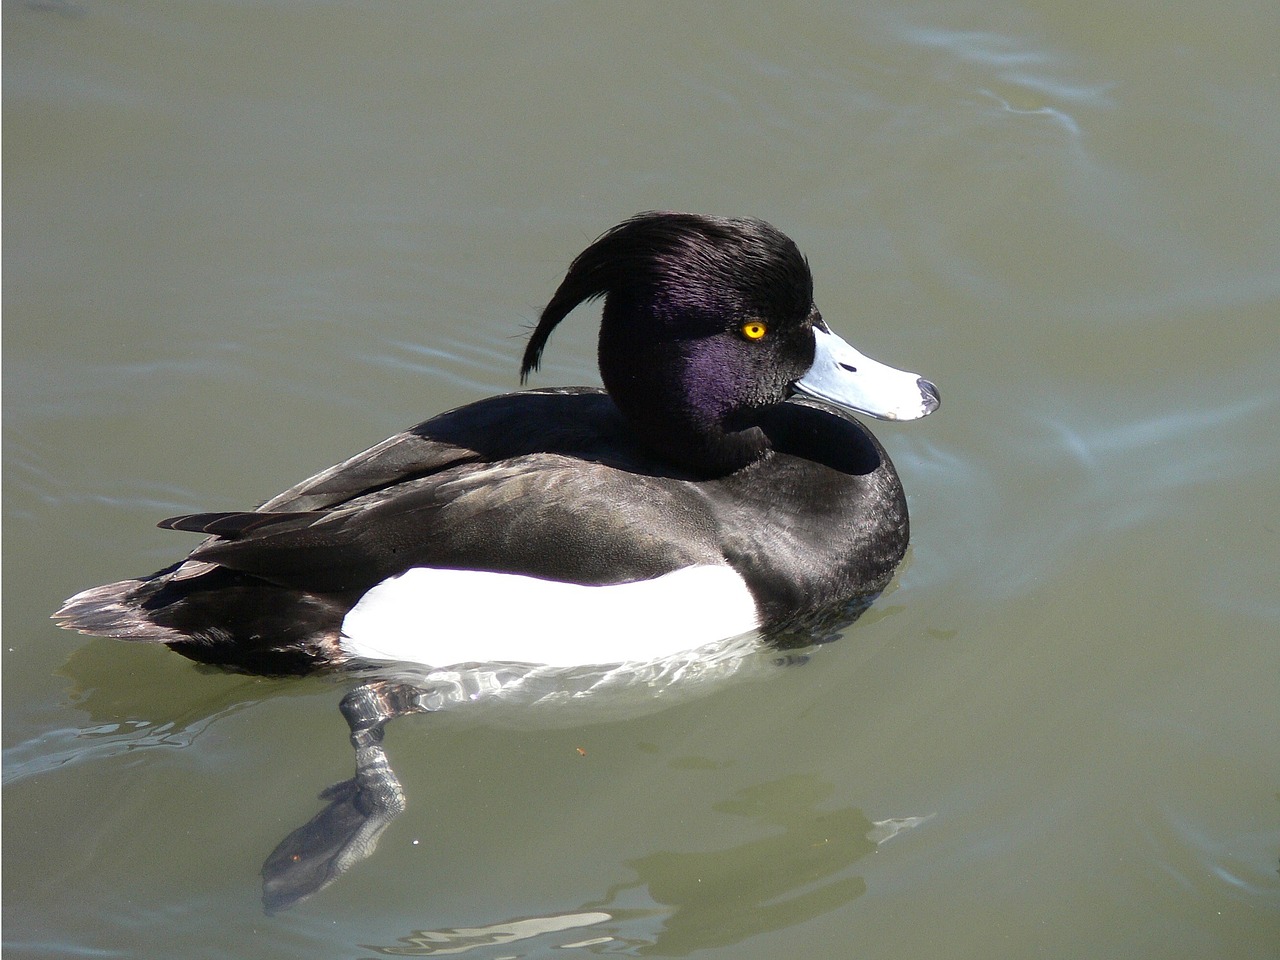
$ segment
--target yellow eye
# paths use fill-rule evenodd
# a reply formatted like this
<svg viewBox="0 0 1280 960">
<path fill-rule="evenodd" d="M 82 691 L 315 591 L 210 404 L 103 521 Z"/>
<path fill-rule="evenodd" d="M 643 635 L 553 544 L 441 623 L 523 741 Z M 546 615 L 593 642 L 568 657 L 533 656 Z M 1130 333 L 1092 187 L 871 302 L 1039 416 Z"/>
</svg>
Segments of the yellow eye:
<svg viewBox="0 0 1280 960">
<path fill-rule="evenodd" d="M 750 321 L 743 324 L 740 329 L 743 336 L 747 339 L 753 341 L 757 341 L 765 337 L 767 330 L 767 326 L 763 322 L 757 321 Z"/>
</svg>

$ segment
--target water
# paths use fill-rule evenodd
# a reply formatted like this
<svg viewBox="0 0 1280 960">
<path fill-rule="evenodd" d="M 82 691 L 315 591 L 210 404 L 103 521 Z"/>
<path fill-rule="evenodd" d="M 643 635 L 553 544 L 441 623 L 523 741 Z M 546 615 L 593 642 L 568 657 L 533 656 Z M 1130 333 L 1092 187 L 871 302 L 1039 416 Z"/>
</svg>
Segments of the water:
<svg viewBox="0 0 1280 960">
<path fill-rule="evenodd" d="M 482 958 L 609 954 L 739 957 L 1273 957 L 1280 953 L 1280 519 L 1280 119 L 1279 16 L 1270 4 L 841 3 L 794 10 L 751 3 L 688 6 L 96 3 L 5 4 L 4 929 L 7 956 L 363 957 L 461 950 Z M 947 401 L 935 418 L 876 428 L 904 477 L 913 514 L 913 547 L 895 585 L 862 620 L 799 666 L 754 668 L 641 711 L 631 702 L 549 712 L 527 706 L 397 720 L 384 742 L 409 802 L 370 858 L 312 900 L 269 918 L 261 912 L 258 867 L 278 841 L 321 809 L 316 793 L 353 771 L 335 680 L 271 681 L 204 671 L 165 651 L 63 634 L 45 619 L 72 591 L 167 564 L 192 542 L 152 524 L 176 512 L 239 508 L 438 410 L 514 387 L 523 333 L 577 251 L 625 215 L 655 207 L 766 217 L 795 238 L 811 260 L 823 315 L 861 350 L 935 379 Z M 536 384 L 594 383 L 592 313 L 581 310 L 556 334 Z"/>
</svg>

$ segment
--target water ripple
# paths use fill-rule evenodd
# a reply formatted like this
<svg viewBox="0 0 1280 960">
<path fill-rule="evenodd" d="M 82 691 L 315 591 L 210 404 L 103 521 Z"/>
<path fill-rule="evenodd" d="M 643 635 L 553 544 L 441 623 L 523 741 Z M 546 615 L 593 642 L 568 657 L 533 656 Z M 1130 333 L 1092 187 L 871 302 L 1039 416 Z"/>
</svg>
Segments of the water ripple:
<svg viewBox="0 0 1280 960">
<path fill-rule="evenodd" d="M 153 748 L 184 749 L 192 745 L 219 720 L 252 704 L 245 702 L 236 704 L 182 726 L 169 722 L 157 724 L 142 720 L 130 720 L 102 724 L 81 728 L 66 727 L 48 731 L 4 750 L 3 757 L 3 785 L 9 786 L 57 769 L 89 761 L 109 759 L 135 750 Z"/>
</svg>

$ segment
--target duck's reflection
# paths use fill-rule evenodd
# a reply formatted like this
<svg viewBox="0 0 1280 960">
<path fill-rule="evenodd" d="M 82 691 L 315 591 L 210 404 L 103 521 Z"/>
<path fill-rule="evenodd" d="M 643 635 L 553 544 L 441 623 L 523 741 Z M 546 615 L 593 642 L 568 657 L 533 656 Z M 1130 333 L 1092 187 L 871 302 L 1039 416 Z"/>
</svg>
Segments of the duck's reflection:
<svg viewBox="0 0 1280 960">
<path fill-rule="evenodd" d="M 640 955 L 684 956 L 708 948 L 732 946 L 758 935 L 795 926 L 846 905 L 866 891 L 863 879 L 849 871 L 854 863 L 904 828 L 922 823 L 922 817 L 873 823 L 856 808 L 819 809 L 835 794 L 832 786 L 813 776 L 792 776 L 750 787 L 714 807 L 717 811 L 751 820 L 768 835 L 709 852 L 660 851 L 626 863 L 636 878 L 610 889 L 604 897 L 559 914 L 515 918 L 476 927 L 414 931 L 391 944 L 360 944 L 362 948 L 388 956 L 426 956 L 498 949 L 505 958 L 540 953 L 551 947 Z M 512 952 L 518 940 L 526 953 Z"/>
<path fill-rule="evenodd" d="M 816 807 L 835 791 L 830 785 L 808 776 L 794 776 L 748 788 L 713 809 L 777 828 L 778 832 L 728 848 L 703 852 L 657 852 L 628 863 L 638 876 L 637 882 L 611 891 L 609 902 L 621 901 L 631 889 L 643 888 L 654 902 L 666 908 L 649 949 L 661 941 L 664 953 L 690 953 L 699 949 L 731 945 L 763 932 L 784 929 L 831 911 L 866 892 L 863 878 L 844 873 L 850 865 L 876 847 L 868 837 L 873 824 L 852 806 L 824 812 Z M 645 944 L 637 944 L 640 953 L 648 952 Z"/>
<path fill-rule="evenodd" d="M 591 700 L 606 703 L 611 720 L 632 711 L 648 712 L 670 704 L 676 698 L 694 695 L 705 682 L 719 682 L 753 664 L 770 668 L 807 659 L 806 654 L 784 652 L 833 639 L 865 610 L 870 598 L 859 598 L 832 611 L 795 623 L 788 631 L 776 631 L 763 646 L 758 637 L 748 636 L 713 651 L 693 651 L 651 663 L 592 668 L 532 668 L 526 665 L 485 666 L 370 679 L 347 694 L 340 703 L 356 756 L 355 776 L 325 789 L 319 796 L 327 805 L 311 820 L 288 835 L 267 858 L 262 869 L 264 906 L 269 913 L 289 908 L 333 883 L 348 869 L 371 854 L 381 834 L 405 808 L 405 795 L 381 745 L 385 726 L 393 718 L 485 702 L 519 700 L 527 704 Z M 847 829 L 832 829 L 821 845 L 849 843 Z M 806 819 L 809 828 L 821 831 L 826 815 Z"/>
<path fill-rule="evenodd" d="M 395 718 L 467 705 L 470 710 L 488 701 L 519 701 L 527 705 L 597 700 L 608 703 L 609 716 L 616 718 L 631 709 L 646 713 L 696 691 L 704 682 L 717 681 L 742 671 L 747 663 L 767 664 L 758 641 L 748 636 L 709 655 L 696 651 L 646 664 L 628 664 L 595 668 L 532 668 L 526 665 L 485 666 L 372 679 L 351 690 L 340 703 L 356 756 L 355 777 L 325 789 L 319 796 L 327 805 L 307 823 L 290 833 L 274 850 L 263 865 L 263 903 L 269 913 L 286 909 L 330 885 L 354 864 L 368 857 L 385 829 L 405 808 L 405 795 L 381 745 L 386 724 Z"/>
</svg>

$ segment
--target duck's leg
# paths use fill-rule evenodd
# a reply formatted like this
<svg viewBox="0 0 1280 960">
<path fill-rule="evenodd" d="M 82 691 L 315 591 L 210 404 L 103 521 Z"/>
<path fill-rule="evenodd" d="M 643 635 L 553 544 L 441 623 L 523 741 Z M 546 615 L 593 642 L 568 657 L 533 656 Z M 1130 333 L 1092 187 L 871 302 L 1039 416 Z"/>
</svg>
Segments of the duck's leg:
<svg viewBox="0 0 1280 960">
<path fill-rule="evenodd" d="M 328 788 L 319 795 L 328 805 L 306 824 L 290 833 L 275 849 L 263 864 L 263 902 L 268 913 L 286 909 L 333 883 L 354 864 L 371 855 L 382 832 L 405 808 L 405 795 L 381 745 L 386 722 L 399 716 L 427 711 L 425 691 L 400 682 L 376 681 L 359 686 L 343 697 L 340 708 L 349 725 L 356 754 L 356 776 Z"/>
</svg>

